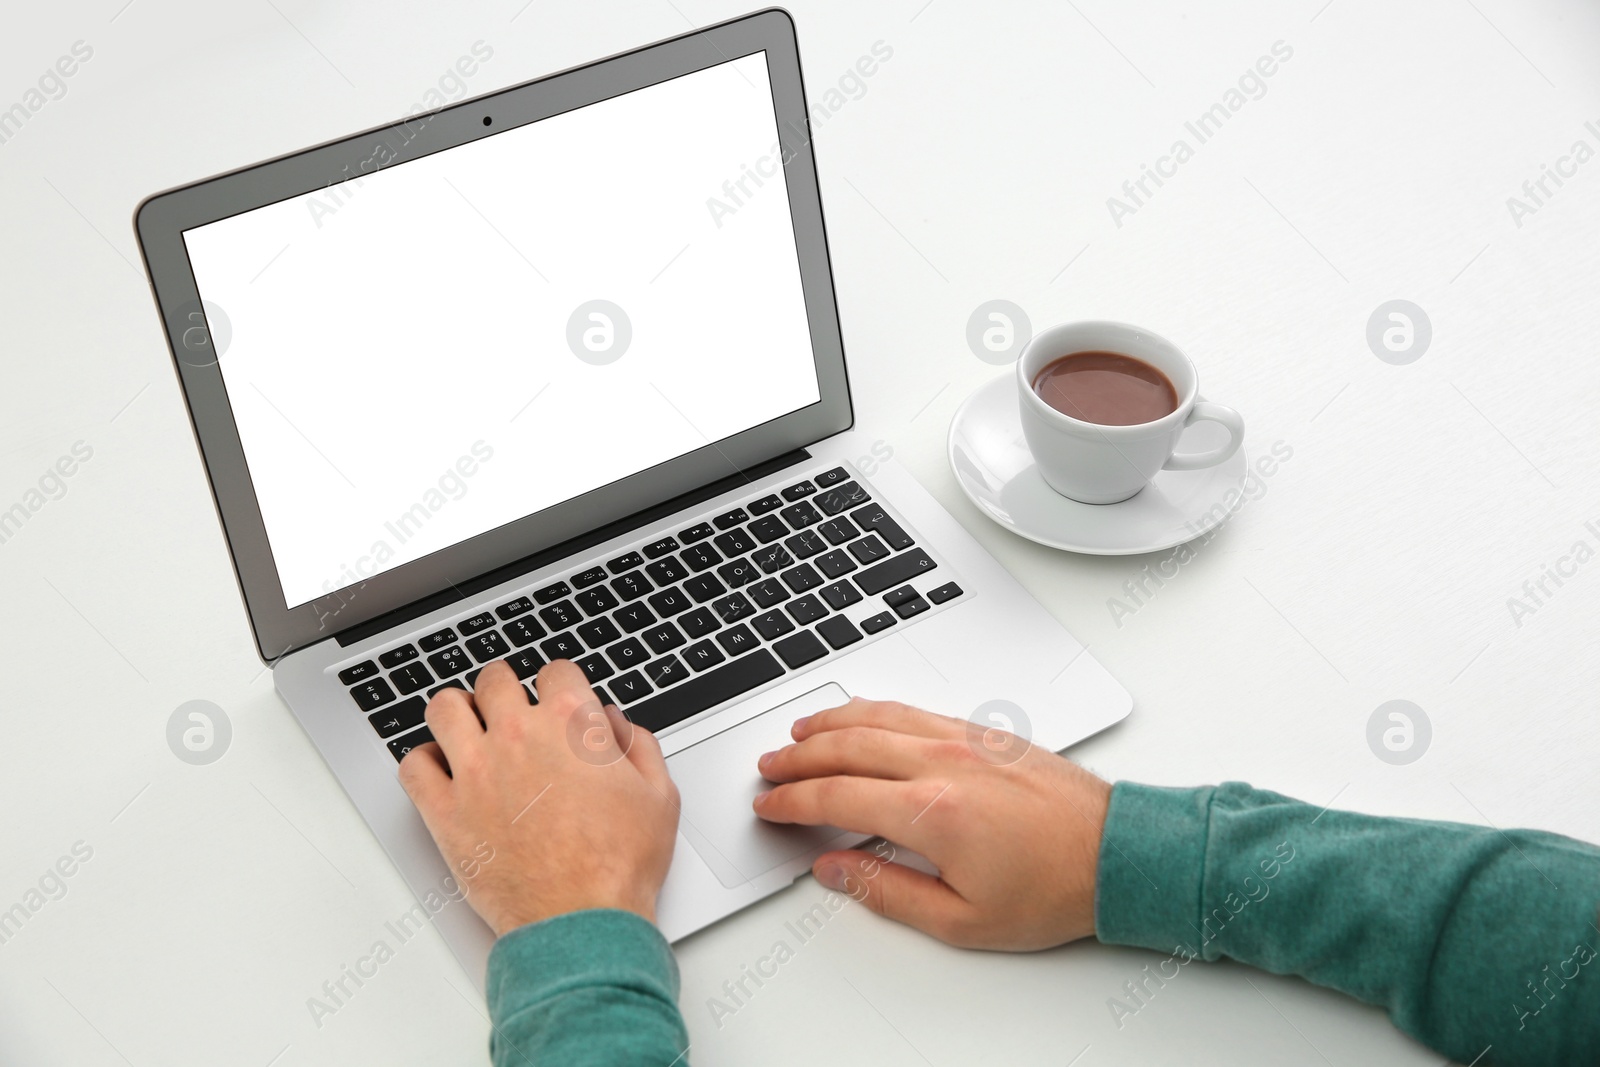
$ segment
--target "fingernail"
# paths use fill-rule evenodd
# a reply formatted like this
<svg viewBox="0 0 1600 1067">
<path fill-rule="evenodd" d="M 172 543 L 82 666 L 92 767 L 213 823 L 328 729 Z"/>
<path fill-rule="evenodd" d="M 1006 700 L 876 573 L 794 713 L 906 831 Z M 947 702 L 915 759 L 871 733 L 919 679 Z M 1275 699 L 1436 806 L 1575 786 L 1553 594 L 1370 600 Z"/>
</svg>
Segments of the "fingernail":
<svg viewBox="0 0 1600 1067">
<path fill-rule="evenodd" d="M 814 872 L 814 876 L 818 882 L 826 888 L 833 890 L 842 890 L 845 882 L 845 873 L 841 867 L 833 863 L 825 863 L 818 866 Z"/>
<path fill-rule="evenodd" d="M 802 730 L 809 721 L 810 716 L 806 716 L 798 719 L 793 723 L 793 730 Z"/>
<path fill-rule="evenodd" d="M 765 769 L 772 758 L 776 755 L 776 751 L 770 751 L 765 753 L 758 758 L 758 768 Z"/>
<path fill-rule="evenodd" d="M 770 790 L 764 791 L 756 795 L 753 801 L 753 806 L 759 806 L 770 795 L 771 791 Z"/>
</svg>

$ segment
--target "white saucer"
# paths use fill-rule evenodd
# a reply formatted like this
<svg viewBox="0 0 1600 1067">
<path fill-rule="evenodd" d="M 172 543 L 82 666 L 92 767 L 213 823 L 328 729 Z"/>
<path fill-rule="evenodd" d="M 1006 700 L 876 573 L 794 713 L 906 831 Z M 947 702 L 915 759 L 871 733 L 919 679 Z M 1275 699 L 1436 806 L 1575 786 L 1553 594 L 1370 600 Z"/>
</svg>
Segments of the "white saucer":
<svg viewBox="0 0 1600 1067">
<path fill-rule="evenodd" d="M 1158 473 L 1146 488 L 1129 500 L 1108 506 L 1077 503 L 1053 491 L 1042 478 L 1024 440 L 1014 376 L 1007 374 L 979 388 L 957 409 L 949 433 L 949 461 L 963 491 L 985 514 L 1018 535 L 1050 547 L 1094 555 L 1128 555 L 1160 551 L 1204 535 L 1239 508 L 1243 501 L 1247 462 L 1243 446 L 1226 462 L 1202 471 Z M 1226 430 L 1214 422 L 1200 422 L 1189 428 L 1181 439 L 1180 452 L 1203 451 L 1226 443 Z"/>
</svg>

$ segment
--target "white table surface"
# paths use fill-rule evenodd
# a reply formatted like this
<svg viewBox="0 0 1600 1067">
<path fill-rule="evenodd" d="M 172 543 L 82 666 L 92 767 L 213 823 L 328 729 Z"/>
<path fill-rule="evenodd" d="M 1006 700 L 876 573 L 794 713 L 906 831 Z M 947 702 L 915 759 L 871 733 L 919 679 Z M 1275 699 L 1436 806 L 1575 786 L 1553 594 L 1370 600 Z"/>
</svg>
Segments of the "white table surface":
<svg viewBox="0 0 1600 1067">
<path fill-rule="evenodd" d="M 1600 840 L 1598 563 L 1585 564 L 1518 626 L 1506 602 L 1581 540 L 1600 545 L 1595 413 L 1600 400 L 1600 160 L 1590 161 L 1519 227 L 1505 202 L 1580 139 L 1600 149 L 1600 8 L 1583 0 L 1230 0 L 1203 5 L 895 0 L 871 5 L 793 0 L 814 99 L 881 39 L 894 54 L 816 133 L 834 264 L 861 420 L 1135 693 L 1133 716 L 1072 754 L 1103 775 L 1176 785 L 1236 779 L 1361 811 L 1527 826 Z M 472 4 L 101 0 L 13 9 L 0 40 L 0 109 L 80 39 L 95 54 L 0 150 L 1 510 L 81 440 L 94 454 L 0 551 L 5 722 L 0 910 L 18 902 L 77 841 L 93 854 L 0 950 L 0 1061 L 10 1064 L 301 1064 L 482 1062 L 488 1030 L 481 1000 L 432 931 L 408 943 L 335 1015 L 316 1026 L 305 1003 L 412 904 L 406 890 L 273 689 L 256 657 L 131 231 L 132 209 L 148 193 L 398 117 L 479 38 L 495 49 L 470 91 L 490 90 L 741 13 L 739 5 L 692 0 Z M 1106 1002 L 1155 955 L 1085 944 L 1025 957 L 960 952 L 848 907 L 719 1029 L 706 1005 L 822 894 L 807 880 L 678 947 L 694 1063 L 1068 1064 L 1437 1064 L 1373 1008 L 1235 965 L 1192 967 L 1118 1030 Z M 1107 604 L 1150 558 L 1091 559 L 1039 549 L 989 524 L 962 497 L 943 458 L 948 421 L 962 397 L 1000 371 L 967 350 L 967 317 L 995 297 L 1023 306 L 1037 326 L 1084 316 L 1136 321 L 1179 341 L 1198 359 L 1208 394 L 1245 412 L 1253 452 L 1283 441 L 1294 454 L 1218 538 L 1119 627 Z M 1281 39 L 1294 56 L 1142 209 L 1116 226 L 1105 203 Z M 168 751 L 165 723 L 177 705 L 197 698 L 225 708 L 235 733 L 222 761 L 190 767 Z M 1417 702 L 1434 724 L 1426 757 L 1405 767 L 1380 762 L 1364 740 L 1372 710 L 1396 697 Z M 1424 307 L 1435 329 L 1430 351 L 1406 367 L 1379 361 L 1364 339 L 1372 310 L 1399 297 Z"/>
</svg>

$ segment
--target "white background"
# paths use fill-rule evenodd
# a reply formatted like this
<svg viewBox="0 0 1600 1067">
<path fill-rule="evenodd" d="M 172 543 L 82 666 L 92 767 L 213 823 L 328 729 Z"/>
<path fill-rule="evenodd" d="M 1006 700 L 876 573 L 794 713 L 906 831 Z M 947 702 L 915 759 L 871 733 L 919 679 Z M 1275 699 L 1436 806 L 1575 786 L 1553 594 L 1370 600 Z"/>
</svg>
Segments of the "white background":
<svg viewBox="0 0 1600 1067">
<path fill-rule="evenodd" d="M 1368 812 L 1532 826 L 1600 841 L 1599 560 L 1516 628 L 1506 604 L 1600 515 L 1594 410 L 1600 402 L 1600 161 L 1592 162 L 1519 230 L 1505 202 L 1600 118 L 1600 12 L 1587 0 L 1230 0 L 1208 4 L 891 2 L 794 2 L 810 91 L 818 99 L 880 39 L 894 54 L 816 133 L 857 414 L 1135 694 L 1133 716 L 1072 753 L 1104 775 L 1173 785 L 1235 779 Z M 480 37 L 496 49 L 471 89 L 497 88 L 741 12 L 730 2 L 481 3 L 461 12 L 414 0 L 382 5 L 275 0 L 279 9 L 118 0 L 89 7 L 30 7 L 0 42 L 5 102 L 81 37 L 97 54 L 0 154 L 6 256 L 0 258 L 0 318 L 8 329 L 0 410 L 0 503 L 10 503 L 80 437 L 96 455 L 0 552 L 8 768 L 1 780 L 0 904 L 9 905 L 79 838 L 96 855 L 0 954 L 0 1060 L 36 1065 L 482 1063 L 488 1032 L 481 1005 L 440 941 L 416 938 L 319 1031 L 304 1004 L 412 901 L 259 668 L 131 233 L 132 208 L 147 193 L 401 116 Z M 1228 965 L 1191 968 L 1118 1032 L 1105 1003 L 1159 955 L 1086 944 L 1024 957 L 958 952 L 851 908 L 719 1032 L 704 1004 L 822 894 L 806 881 L 679 947 L 694 1064 L 851 1062 L 890 1065 L 1069 1064 L 1186 1064 L 1438 1065 L 1375 1010 L 1305 984 Z M 990 525 L 961 498 L 943 458 L 947 421 L 964 395 L 999 373 L 965 348 L 967 317 L 994 297 L 1026 307 L 1036 325 L 1089 316 L 1139 321 L 1193 353 L 1207 393 L 1245 413 L 1253 453 L 1283 440 L 1295 456 L 1182 575 L 1118 629 L 1105 605 L 1146 561 L 1080 558 L 1033 547 Z M 1105 202 L 1281 38 L 1296 52 L 1254 100 L 1119 231 Z M 233 748 L 211 767 L 184 766 L 167 750 L 164 725 L 176 706 L 200 697 L 233 717 Z M 1381 364 L 1364 341 L 1368 316 L 1395 297 L 1421 304 L 1436 327 L 1432 350 L 1410 367 Z M 1366 747 L 1367 717 L 1394 698 L 1416 701 L 1435 725 L 1431 751 L 1407 768 L 1384 765 Z"/>
<path fill-rule="evenodd" d="M 778 142 L 765 59 L 755 55 L 652 87 L 190 231 L 185 236 L 201 296 L 226 311 L 233 336 L 219 360 L 289 607 L 351 583 L 340 575 L 379 573 L 814 402 L 819 394 L 782 171 L 719 224 L 706 203 Z M 579 308 L 598 298 L 620 307 L 632 330 L 621 356 L 601 366 L 579 358 L 569 346 L 568 321 Z M 479 440 L 494 456 L 420 526 L 390 529 Z"/>
</svg>

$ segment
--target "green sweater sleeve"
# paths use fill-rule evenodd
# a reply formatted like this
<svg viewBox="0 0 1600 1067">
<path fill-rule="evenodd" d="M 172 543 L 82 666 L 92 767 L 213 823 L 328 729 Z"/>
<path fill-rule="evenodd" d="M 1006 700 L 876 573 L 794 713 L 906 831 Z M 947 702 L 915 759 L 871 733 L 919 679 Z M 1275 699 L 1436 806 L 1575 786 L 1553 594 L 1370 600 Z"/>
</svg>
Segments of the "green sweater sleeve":
<svg viewBox="0 0 1600 1067">
<path fill-rule="evenodd" d="M 1120 1028 L 1193 960 L 1227 957 L 1274 973 L 1294 974 L 1386 1009 L 1400 1030 L 1462 1063 L 1530 1065 L 1600 1065 L 1600 848 L 1548 833 L 1368 816 L 1318 808 L 1240 783 L 1193 789 L 1164 789 L 1119 782 L 1113 790 L 1100 853 L 1096 901 L 1097 935 L 1103 942 L 1144 947 L 1171 955 L 1109 1003 Z"/>
<path fill-rule="evenodd" d="M 491 1017 L 491 1057 L 495 1067 L 614 1067 L 687 1067 L 688 1034 L 676 1003 L 679 985 L 676 963 L 667 942 L 654 926 L 634 913 L 609 909 L 575 912 L 525 926 L 507 934 L 494 944 L 488 963 L 487 996 Z"/>
</svg>

